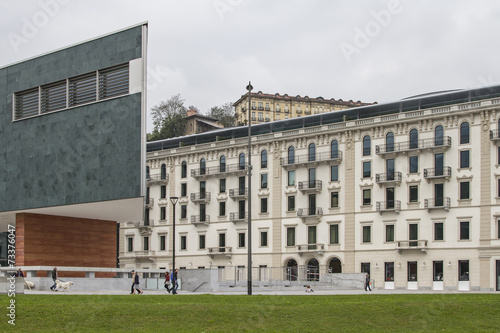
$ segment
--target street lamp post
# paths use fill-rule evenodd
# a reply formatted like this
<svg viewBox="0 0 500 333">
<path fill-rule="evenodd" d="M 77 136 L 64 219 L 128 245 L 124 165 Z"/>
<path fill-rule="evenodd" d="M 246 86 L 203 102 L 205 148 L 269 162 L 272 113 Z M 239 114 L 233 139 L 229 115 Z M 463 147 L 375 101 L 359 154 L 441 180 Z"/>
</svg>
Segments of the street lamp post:
<svg viewBox="0 0 500 333">
<path fill-rule="evenodd" d="M 248 91 L 249 108 L 248 109 L 248 157 L 248 266 L 247 291 L 248 295 L 252 295 L 252 248 L 251 225 L 252 217 L 251 213 L 252 211 L 251 200 L 251 175 L 252 171 L 251 156 L 251 125 L 252 121 L 251 116 L 251 92 L 253 88 L 250 81 L 246 88 Z"/>
<path fill-rule="evenodd" d="M 171 277 L 173 277 L 175 272 L 175 247 L 176 234 L 175 231 L 175 207 L 178 200 L 178 197 L 177 197 L 173 196 L 175 197 L 170 197 L 170 200 L 173 206 L 173 231 L 173 240 L 172 245 L 173 243 L 172 262 L 172 268 Z M 175 288 L 173 293 L 174 295 L 175 293 Z"/>
</svg>

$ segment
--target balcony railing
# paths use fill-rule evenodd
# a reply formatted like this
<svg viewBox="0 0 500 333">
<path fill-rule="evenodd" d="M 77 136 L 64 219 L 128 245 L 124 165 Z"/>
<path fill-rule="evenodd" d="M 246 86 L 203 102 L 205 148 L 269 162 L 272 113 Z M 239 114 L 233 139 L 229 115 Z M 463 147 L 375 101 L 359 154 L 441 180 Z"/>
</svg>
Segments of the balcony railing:
<svg viewBox="0 0 500 333">
<path fill-rule="evenodd" d="M 428 179 L 432 179 L 445 178 L 447 179 L 451 177 L 451 173 L 452 171 L 451 167 L 445 166 L 446 167 L 436 168 L 430 168 L 424 169 L 424 178 Z"/>
<path fill-rule="evenodd" d="M 323 214 L 322 208 L 301 208 L 297 209 L 297 216 L 302 217 L 311 217 L 322 216 Z"/>
<path fill-rule="evenodd" d="M 217 175 L 225 175 L 235 173 L 246 173 L 246 166 L 241 166 L 238 164 L 231 164 L 223 166 L 215 166 L 202 169 L 200 168 L 191 170 L 191 177 L 203 177 Z"/>
<path fill-rule="evenodd" d="M 304 253 L 315 253 L 322 254 L 325 248 L 325 245 L 323 244 L 305 244 L 303 245 L 297 245 L 297 251 L 299 255 L 302 255 Z"/>
<path fill-rule="evenodd" d="M 375 150 L 376 150 L 376 154 L 380 155 L 396 153 L 408 151 L 417 150 L 439 148 L 449 148 L 451 145 L 451 137 L 447 136 L 442 137 L 444 138 L 435 139 L 437 138 L 423 139 L 412 141 L 401 142 L 390 144 L 376 145 Z"/>
<path fill-rule="evenodd" d="M 222 255 L 231 256 L 232 252 L 232 247 L 211 247 L 207 248 L 209 256 L 212 257 L 213 257 L 217 255 Z"/>
<path fill-rule="evenodd" d="M 322 189 L 322 181 L 320 180 L 316 180 L 314 181 L 303 181 L 298 183 L 298 189 L 302 191 L 318 191 Z"/>
<path fill-rule="evenodd" d="M 191 223 L 195 225 L 202 224 L 209 224 L 210 222 L 210 215 L 192 215 L 191 218 Z"/>
<path fill-rule="evenodd" d="M 154 226 L 154 219 L 149 219 L 149 220 L 137 222 L 134 222 L 134 226 L 137 227 L 150 227 Z"/>
<path fill-rule="evenodd" d="M 147 198 L 145 203 L 145 207 L 148 208 L 152 208 L 154 204 L 154 198 Z"/>
<path fill-rule="evenodd" d="M 150 175 L 146 177 L 147 184 L 148 183 L 167 183 L 169 178 L 169 175 L 167 174 L 163 175 L 163 178 L 161 174 L 153 174 L 155 175 Z"/>
<path fill-rule="evenodd" d="M 444 197 L 442 198 L 435 198 L 425 199 L 424 202 L 424 207 L 429 211 L 432 209 L 442 209 L 449 210 L 451 201 L 449 197 Z"/>
<path fill-rule="evenodd" d="M 230 221 L 234 223 L 237 222 L 248 222 L 248 214 L 245 212 L 232 212 L 234 213 L 230 213 Z"/>
<path fill-rule="evenodd" d="M 498 130 L 490 130 L 490 140 L 496 142 L 500 142 L 500 131 Z"/>
<path fill-rule="evenodd" d="M 155 256 L 156 251 L 146 250 L 142 250 L 144 251 L 134 251 L 135 257 L 150 257 Z"/>
<path fill-rule="evenodd" d="M 304 164 L 308 164 L 321 162 L 326 163 L 333 165 L 337 165 L 341 163 L 342 159 L 342 153 L 343 152 L 339 151 L 335 153 L 328 152 L 313 154 L 308 154 L 291 157 L 280 158 L 280 165 L 283 167 L 287 167 Z"/>
<path fill-rule="evenodd" d="M 191 193 L 190 196 L 191 201 L 196 203 L 197 202 L 201 203 L 204 202 L 209 202 L 211 198 L 211 193 L 209 192 L 200 192 L 196 193 Z"/>
<path fill-rule="evenodd" d="M 406 240 L 402 241 L 397 241 L 397 251 L 401 253 L 401 251 L 406 250 L 420 250 L 423 252 L 427 252 L 427 245 L 428 241 L 426 240 Z"/>
<path fill-rule="evenodd" d="M 237 188 L 235 189 L 230 189 L 229 192 L 229 197 L 233 199 L 247 198 L 248 190 L 247 188 Z"/>
<path fill-rule="evenodd" d="M 393 212 L 399 213 L 399 212 L 401 208 L 401 202 L 398 200 L 390 200 L 388 201 L 378 201 L 376 204 L 376 209 L 379 213 L 386 212 L 395 211 Z"/>
<path fill-rule="evenodd" d="M 390 183 L 400 183 L 402 180 L 402 173 L 400 172 L 389 172 L 391 173 L 376 174 L 376 183 L 382 184 L 385 183 L 385 184 Z"/>
</svg>

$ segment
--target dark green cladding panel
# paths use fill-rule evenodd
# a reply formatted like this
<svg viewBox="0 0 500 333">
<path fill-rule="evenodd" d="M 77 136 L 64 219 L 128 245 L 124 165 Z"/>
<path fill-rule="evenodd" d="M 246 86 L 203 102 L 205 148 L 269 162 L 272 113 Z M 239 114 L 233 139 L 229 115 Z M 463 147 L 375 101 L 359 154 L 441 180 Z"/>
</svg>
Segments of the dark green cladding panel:
<svg viewBox="0 0 500 333">
<path fill-rule="evenodd" d="M 13 93 L 82 74 L 125 63 L 142 56 L 142 25 L 132 28 L 0 69 L 0 211 L 7 211 L 140 197 L 141 193 L 141 93 L 127 95 L 19 121 L 12 122 L 12 101 Z"/>
</svg>

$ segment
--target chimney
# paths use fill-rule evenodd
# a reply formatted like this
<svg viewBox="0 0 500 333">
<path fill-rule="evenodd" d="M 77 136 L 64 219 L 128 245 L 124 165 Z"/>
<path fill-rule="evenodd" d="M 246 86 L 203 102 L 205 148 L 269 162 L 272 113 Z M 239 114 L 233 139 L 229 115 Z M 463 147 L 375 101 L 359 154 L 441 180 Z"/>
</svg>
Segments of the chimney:
<svg viewBox="0 0 500 333">
<path fill-rule="evenodd" d="M 198 111 L 194 110 L 191 109 L 187 111 L 187 117 L 189 117 L 197 114 L 197 112 Z"/>
</svg>

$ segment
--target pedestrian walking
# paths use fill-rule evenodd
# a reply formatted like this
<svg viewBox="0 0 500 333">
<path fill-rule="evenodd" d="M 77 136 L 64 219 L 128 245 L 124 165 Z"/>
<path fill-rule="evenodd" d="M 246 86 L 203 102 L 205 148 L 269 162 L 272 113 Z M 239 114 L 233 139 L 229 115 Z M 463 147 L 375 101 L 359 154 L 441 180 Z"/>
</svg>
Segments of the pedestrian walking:
<svg viewBox="0 0 500 333">
<path fill-rule="evenodd" d="M 170 285 L 171 281 L 170 280 L 170 273 L 167 270 L 165 277 L 164 286 L 167 290 L 167 291 L 170 295 L 171 290 Z"/>
<path fill-rule="evenodd" d="M 56 286 L 57 288 L 57 282 L 56 284 L 57 276 L 57 267 L 53 267 L 55 268 L 52 271 L 52 277 L 54 284 L 49 288 L 53 291 L 57 291 Z"/>
<path fill-rule="evenodd" d="M 172 288 L 172 294 L 177 294 L 178 282 L 178 269 L 175 269 L 171 276 Z"/>
<path fill-rule="evenodd" d="M 131 294 L 134 294 L 134 290 L 135 290 L 139 293 L 137 294 L 143 294 L 143 292 L 139 287 L 139 277 L 138 273 L 133 270 L 132 272 L 133 274 L 133 283 L 132 287 Z"/>
<path fill-rule="evenodd" d="M 366 273 L 365 284 L 365 291 L 372 291 L 370 285 L 370 278 L 368 273 Z"/>
</svg>

